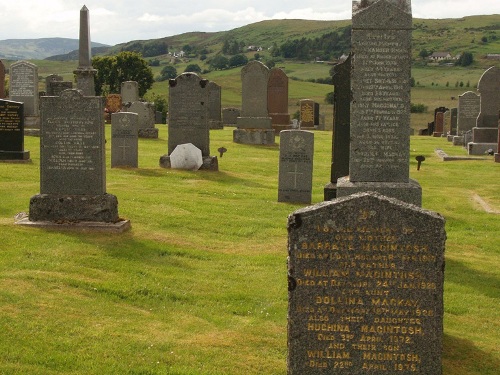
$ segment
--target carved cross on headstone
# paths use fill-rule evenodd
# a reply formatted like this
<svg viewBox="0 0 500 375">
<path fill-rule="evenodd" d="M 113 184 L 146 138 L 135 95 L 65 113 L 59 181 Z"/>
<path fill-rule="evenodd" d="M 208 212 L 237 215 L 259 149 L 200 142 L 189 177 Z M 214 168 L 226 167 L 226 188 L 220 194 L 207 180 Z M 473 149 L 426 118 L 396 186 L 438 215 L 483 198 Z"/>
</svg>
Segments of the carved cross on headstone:
<svg viewBox="0 0 500 375">
<path fill-rule="evenodd" d="M 295 170 L 292 172 L 287 172 L 287 174 L 289 174 L 293 175 L 294 181 L 294 188 L 297 188 L 297 178 L 298 176 L 304 174 L 298 172 L 298 167 L 296 163 L 295 165 Z"/>
</svg>

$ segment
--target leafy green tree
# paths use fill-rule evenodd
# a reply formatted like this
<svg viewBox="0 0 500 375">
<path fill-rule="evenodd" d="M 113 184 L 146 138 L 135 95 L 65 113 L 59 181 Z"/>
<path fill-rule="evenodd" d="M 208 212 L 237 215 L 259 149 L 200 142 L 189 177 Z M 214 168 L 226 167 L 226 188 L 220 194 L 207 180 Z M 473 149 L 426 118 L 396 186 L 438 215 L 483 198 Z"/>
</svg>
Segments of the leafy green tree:
<svg viewBox="0 0 500 375">
<path fill-rule="evenodd" d="M 177 71 L 175 67 L 171 65 L 167 65 L 161 70 L 160 75 L 157 80 L 160 81 L 164 81 L 169 79 L 173 79 L 177 77 L 178 75 Z"/>
<path fill-rule="evenodd" d="M 325 97 L 325 103 L 329 104 L 333 104 L 334 102 L 334 93 L 333 91 L 328 93 L 327 93 Z"/>
<path fill-rule="evenodd" d="M 469 52 L 466 52 L 462 53 L 456 64 L 457 65 L 465 67 L 471 65 L 473 62 L 474 61 L 473 54 Z"/>
<path fill-rule="evenodd" d="M 244 55 L 242 54 L 238 54 L 233 56 L 229 59 L 229 67 L 235 67 L 244 65 L 248 63 L 248 58 Z"/>
<path fill-rule="evenodd" d="M 225 56 L 221 55 L 218 55 L 213 58 L 212 59 L 209 64 L 212 69 L 217 70 L 221 70 L 226 69 L 229 65 L 229 61 Z"/>
<path fill-rule="evenodd" d="M 201 73 L 202 71 L 201 67 L 197 64 L 190 64 L 185 68 L 184 72 L 190 72 L 197 73 Z"/>
</svg>

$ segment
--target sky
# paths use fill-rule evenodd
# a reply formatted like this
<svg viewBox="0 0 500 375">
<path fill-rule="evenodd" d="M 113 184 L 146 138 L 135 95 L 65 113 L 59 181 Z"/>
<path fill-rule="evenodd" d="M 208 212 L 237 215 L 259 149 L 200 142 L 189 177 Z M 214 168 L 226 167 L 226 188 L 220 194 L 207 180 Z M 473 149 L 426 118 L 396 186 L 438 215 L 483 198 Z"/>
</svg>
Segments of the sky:
<svg viewBox="0 0 500 375">
<path fill-rule="evenodd" d="M 78 39 L 80 10 L 85 4 L 90 11 L 90 31 L 92 41 L 112 45 L 137 40 L 153 39 L 195 31 L 210 32 L 225 31 L 263 20 L 278 19 L 343 20 L 352 18 L 352 0 L 288 0 L 284 1 L 262 0 L 205 0 L 201 1 L 193 0 L 184 1 L 174 0 L 165 1 L 153 0 L 18 0 L 21 2 L 5 1 L 0 8 L 0 40 L 9 39 L 33 39 L 58 37 Z M 458 18 L 470 15 L 481 15 L 500 14 L 500 0 L 412 0 L 412 12 L 414 18 Z"/>
</svg>

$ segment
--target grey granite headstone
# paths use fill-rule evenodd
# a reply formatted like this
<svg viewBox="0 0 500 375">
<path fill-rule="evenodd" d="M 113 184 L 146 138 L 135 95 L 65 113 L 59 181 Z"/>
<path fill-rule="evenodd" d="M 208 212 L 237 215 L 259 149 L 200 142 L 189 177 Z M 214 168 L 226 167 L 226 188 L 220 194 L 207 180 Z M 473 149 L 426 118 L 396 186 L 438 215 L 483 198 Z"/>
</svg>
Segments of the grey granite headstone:
<svg viewBox="0 0 500 375">
<path fill-rule="evenodd" d="M 235 126 L 236 126 L 236 122 L 238 117 L 240 117 L 241 113 L 239 108 L 229 107 L 228 108 L 224 108 L 222 111 L 222 120 L 224 125 Z"/>
<path fill-rule="evenodd" d="M 334 99 L 334 116 L 332 138 L 332 159 L 331 166 L 330 183 L 325 186 L 324 191 L 324 199 L 329 200 L 336 198 L 337 182 L 338 178 L 349 175 L 350 122 L 351 80 L 351 66 L 352 56 L 350 53 L 347 59 L 333 68 Z"/>
<path fill-rule="evenodd" d="M 1 60 L 0 61 L 0 99 L 2 99 L 6 98 L 5 85 L 5 79 L 6 75 L 5 66 Z"/>
<path fill-rule="evenodd" d="M 159 131 L 155 126 L 155 109 L 153 103 L 136 101 L 137 102 L 128 103 L 124 106 L 127 112 L 130 112 L 138 114 L 138 134 L 139 138 L 150 138 L 154 139 L 158 138 Z"/>
<path fill-rule="evenodd" d="M 458 97 L 458 114 L 457 131 L 457 135 L 462 135 L 476 126 L 476 122 L 480 111 L 480 96 L 473 92 L 472 91 L 468 91 Z"/>
<path fill-rule="evenodd" d="M 24 61 L 14 62 L 10 67 L 10 85 L 9 96 L 12 101 L 20 102 L 24 102 L 24 116 L 39 116 L 39 110 L 38 79 L 38 67 L 34 64 Z"/>
<path fill-rule="evenodd" d="M 443 327 L 443 298 L 445 231 L 445 221 L 439 214 L 372 192 L 367 192 L 340 198 L 298 210 L 288 217 L 288 288 L 288 375 L 346 374 L 403 374 L 442 375 L 441 362 Z"/>
<path fill-rule="evenodd" d="M 80 90 L 66 90 L 58 97 L 41 97 L 40 177 L 40 194 L 32 197 L 30 203 L 29 220 L 33 222 L 41 221 L 54 222 L 100 222 L 113 223 L 118 221 L 117 197 L 106 193 L 105 145 L 104 124 L 104 98 L 84 96 Z"/>
<path fill-rule="evenodd" d="M 134 81 L 127 81 L 121 83 L 121 94 L 122 102 L 126 104 L 127 103 L 132 103 L 138 101 L 139 101 L 139 89 L 138 82 Z"/>
<path fill-rule="evenodd" d="M 241 70 L 242 92 L 242 103 L 241 116 L 237 118 L 236 128 L 233 132 L 233 141 L 237 143 L 254 144 L 274 144 L 274 129 L 272 129 L 272 122 L 269 116 L 267 103 L 268 97 L 267 91 L 268 87 L 269 69 L 262 63 L 254 60 L 250 62 Z"/>
<path fill-rule="evenodd" d="M 283 130 L 280 134 L 279 174 L 278 189 L 278 201 L 310 204 L 312 195 L 313 160 L 314 154 L 314 133 L 308 131 L 296 130 Z"/>
<path fill-rule="evenodd" d="M 24 103 L 16 102 L 0 99 L 0 161 L 13 160 L 19 160 L 26 161 L 30 159 L 30 152 L 24 150 L 24 115 L 23 111 Z"/>
<path fill-rule="evenodd" d="M 468 144 L 468 153 L 472 155 L 479 155 L 484 154 L 487 150 L 492 149 L 498 153 L 498 146 L 497 142 L 500 105 L 500 68 L 493 66 L 485 71 L 481 77 L 478 84 L 478 90 L 481 96 L 480 105 L 480 112 L 475 126 L 472 130 L 473 141 Z"/>
<path fill-rule="evenodd" d="M 352 65 L 351 87 L 352 91 L 351 112 L 349 177 L 339 178 L 337 185 L 337 197 L 344 196 L 363 191 L 375 191 L 417 205 L 421 205 L 421 186 L 416 182 L 409 179 L 410 133 L 410 97 L 412 20 L 411 9 L 408 2 L 380 0 L 366 7 L 358 8 L 364 4 L 353 3 L 352 38 L 352 50 L 354 58 Z"/>
<path fill-rule="evenodd" d="M 220 86 L 214 82 L 209 82 L 207 86 L 208 86 L 208 117 L 209 129 L 223 129 L 221 107 L 221 86 Z"/>
<path fill-rule="evenodd" d="M 76 79 L 76 86 L 78 90 L 82 91 L 83 95 L 88 96 L 95 96 L 95 87 L 94 78 L 98 71 L 92 67 L 91 60 L 91 49 L 90 26 L 89 11 L 85 4 L 80 11 L 79 47 L 79 64 L 77 68 L 74 72 Z"/>
<path fill-rule="evenodd" d="M 136 113 L 126 112 L 111 113 L 111 167 L 127 167 L 138 168 L 138 116 Z"/>
<path fill-rule="evenodd" d="M 178 145 L 191 143 L 202 151 L 203 163 L 202 169 L 218 170 L 217 156 L 210 156 L 209 128 L 208 119 L 208 81 L 200 78 L 196 73 L 184 73 L 176 78 L 169 81 L 168 143 L 168 155 L 165 155 L 160 158 L 160 166 L 170 168 L 169 156 Z"/>
</svg>

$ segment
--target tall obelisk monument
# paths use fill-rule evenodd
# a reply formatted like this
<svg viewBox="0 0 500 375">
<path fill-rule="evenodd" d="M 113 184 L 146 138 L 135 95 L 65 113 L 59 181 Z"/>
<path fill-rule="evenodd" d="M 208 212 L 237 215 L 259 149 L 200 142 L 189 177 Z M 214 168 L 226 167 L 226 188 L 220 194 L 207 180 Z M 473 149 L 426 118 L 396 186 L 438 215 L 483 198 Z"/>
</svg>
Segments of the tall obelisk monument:
<svg viewBox="0 0 500 375">
<path fill-rule="evenodd" d="M 79 66 L 74 72 L 76 79 L 77 89 L 81 90 L 84 96 L 95 96 L 94 76 L 95 76 L 98 70 L 93 69 L 91 62 L 91 42 L 90 35 L 89 12 L 88 8 L 84 5 L 80 12 L 80 22 L 79 45 Z"/>
</svg>

